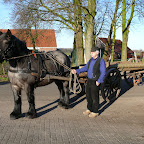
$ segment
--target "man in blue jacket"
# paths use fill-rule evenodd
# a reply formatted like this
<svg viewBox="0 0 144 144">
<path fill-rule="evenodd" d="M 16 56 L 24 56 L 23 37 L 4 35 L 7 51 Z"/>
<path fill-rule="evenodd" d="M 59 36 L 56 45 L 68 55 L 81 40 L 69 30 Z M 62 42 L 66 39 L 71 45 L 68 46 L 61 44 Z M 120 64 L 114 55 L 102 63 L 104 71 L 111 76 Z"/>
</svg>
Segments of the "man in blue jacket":
<svg viewBox="0 0 144 144">
<path fill-rule="evenodd" d="M 91 52 L 91 58 L 88 62 L 83 68 L 79 69 L 73 69 L 70 71 L 74 74 L 77 73 L 77 74 L 88 71 L 87 72 L 87 77 L 88 77 L 86 89 L 87 106 L 87 110 L 82 113 L 85 115 L 87 115 L 92 118 L 95 117 L 96 117 L 100 114 L 98 113 L 99 101 L 99 87 L 101 83 L 103 83 L 106 73 L 106 66 L 105 61 L 101 58 L 99 56 L 99 51 L 98 47 L 92 47 Z"/>
</svg>

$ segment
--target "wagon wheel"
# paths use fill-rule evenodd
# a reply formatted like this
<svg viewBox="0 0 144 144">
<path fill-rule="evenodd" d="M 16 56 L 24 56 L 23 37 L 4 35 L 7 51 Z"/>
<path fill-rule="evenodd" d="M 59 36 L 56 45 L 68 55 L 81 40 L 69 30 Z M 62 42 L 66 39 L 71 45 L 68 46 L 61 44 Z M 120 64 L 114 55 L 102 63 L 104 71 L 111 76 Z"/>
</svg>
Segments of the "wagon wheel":
<svg viewBox="0 0 144 144">
<path fill-rule="evenodd" d="M 127 84 L 131 87 L 133 86 L 133 76 L 132 75 L 133 71 L 125 71 L 124 73 L 124 77 Z"/>
<path fill-rule="evenodd" d="M 119 70 L 115 68 L 112 68 L 108 70 L 105 78 L 104 81 L 101 86 L 101 93 L 104 100 L 108 101 L 113 100 L 118 97 L 121 90 L 121 75 Z"/>
</svg>

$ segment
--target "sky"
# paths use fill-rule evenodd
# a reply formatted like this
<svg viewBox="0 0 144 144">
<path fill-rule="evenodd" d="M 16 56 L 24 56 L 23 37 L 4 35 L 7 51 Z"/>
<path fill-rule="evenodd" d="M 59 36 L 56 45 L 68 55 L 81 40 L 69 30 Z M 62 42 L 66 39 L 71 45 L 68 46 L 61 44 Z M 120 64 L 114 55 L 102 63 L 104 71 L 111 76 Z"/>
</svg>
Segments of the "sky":
<svg viewBox="0 0 144 144">
<path fill-rule="evenodd" d="M 135 25 L 130 27 L 130 30 L 128 42 L 128 47 L 132 49 L 133 50 L 143 50 L 144 52 L 144 20 L 142 24 L 142 22 L 137 21 Z M 0 0 L 0 9 L 1 13 L 0 20 L 0 29 L 13 29 L 12 24 L 14 22 L 10 21 L 10 13 L 12 13 L 12 8 L 11 6 L 7 4 L 7 5 L 2 3 L 2 0 Z M 73 48 L 73 32 L 69 30 L 64 30 L 64 29 L 60 31 L 62 32 L 56 33 L 57 48 Z M 116 39 L 122 40 L 121 29 L 118 29 L 116 35 Z"/>
</svg>

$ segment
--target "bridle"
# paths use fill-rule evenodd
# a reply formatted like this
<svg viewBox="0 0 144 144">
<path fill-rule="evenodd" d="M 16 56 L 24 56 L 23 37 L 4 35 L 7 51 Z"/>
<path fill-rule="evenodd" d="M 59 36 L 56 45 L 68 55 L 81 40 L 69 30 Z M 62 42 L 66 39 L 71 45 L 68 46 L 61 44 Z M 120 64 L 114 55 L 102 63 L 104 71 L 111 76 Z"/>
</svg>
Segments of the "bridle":
<svg viewBox="0 0 144 144">
<path fill-rule="evenodd" d="M 11 42 L 6 50 L 2 51 L 4 50 L 0 50 L 1 54 L 2 53 L 4 57 L 3 59 L 7 59 L 7 54 L 10 50 L 14 48 L 14 44 L 15 43 Z"/>
</svg>

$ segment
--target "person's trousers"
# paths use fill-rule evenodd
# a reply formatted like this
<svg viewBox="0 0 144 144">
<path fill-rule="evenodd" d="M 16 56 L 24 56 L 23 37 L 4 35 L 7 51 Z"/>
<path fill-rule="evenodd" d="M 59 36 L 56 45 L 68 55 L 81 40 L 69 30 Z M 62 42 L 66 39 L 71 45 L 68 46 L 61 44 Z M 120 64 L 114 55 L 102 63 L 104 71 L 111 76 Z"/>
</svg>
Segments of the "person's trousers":
<svg viewBox="0 0 144 144">
<path fill-rule="evenodd" d="M 96 86 L 96 81 L 94 80 L 88 79 L 86 87 L 86 93 L 87 105 L 87 109 L 91 111 L 91 112 L 98 113 L 99 101 L 99 86 Z"/>
</svg>

